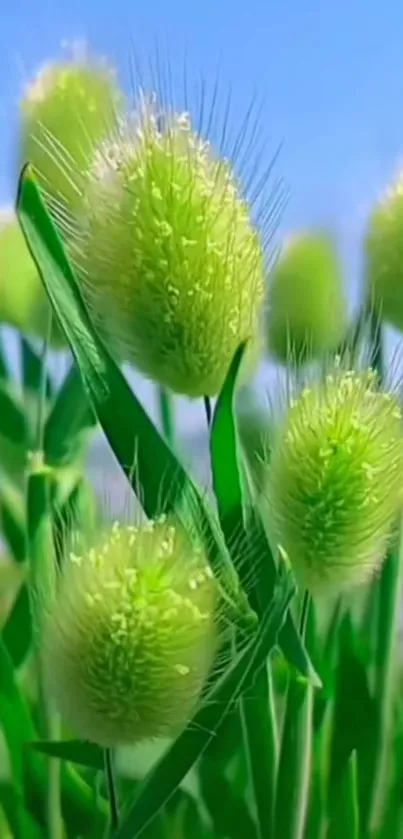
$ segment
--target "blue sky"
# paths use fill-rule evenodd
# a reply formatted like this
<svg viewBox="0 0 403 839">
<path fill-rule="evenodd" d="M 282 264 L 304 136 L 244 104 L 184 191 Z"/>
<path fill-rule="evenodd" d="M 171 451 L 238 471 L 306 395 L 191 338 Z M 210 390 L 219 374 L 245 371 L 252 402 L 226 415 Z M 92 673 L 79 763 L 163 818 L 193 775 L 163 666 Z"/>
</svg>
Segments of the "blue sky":
<svg viewBox="0 0 403 839">
<path fill-rule="evenodd" d="M 241 119 L 255 90 L 266 99 L 262 128 L 273 150 L 281 139 L 285 144 L 276 169 L 288 182 L 292 194 L 283 221 L 283 230 L 314 224 L 328 225 L 336 236 L 345 262 L 350 287 L 359 272 L 360 241 L 369 207 L 403 160 L 403 4 L 397 0 L 337 0 L 282 0 L 272 3 L 262 0 L 205 0 L 194 2 L 175 0 L 136 2 L 131 0 L 10 0 L 1 11 L 0 48 L 0 205 L 13 200 L 14 182 L 13 160 L 17 139 L 18 100 L 24 83 L 44 60 L 59 56 L 61 40 L 87 39 L 94 51 L 109 55 L 125 75 L 132 43 L 142 56 L 155 49 L 156 43 L 168 46 L 174 68 L 186 55 L 190 73 L 202 72 L 208 85 L 214 82 L 218 64 L 223 82 L 233 90 L 233 119 Z"/>
</svg>

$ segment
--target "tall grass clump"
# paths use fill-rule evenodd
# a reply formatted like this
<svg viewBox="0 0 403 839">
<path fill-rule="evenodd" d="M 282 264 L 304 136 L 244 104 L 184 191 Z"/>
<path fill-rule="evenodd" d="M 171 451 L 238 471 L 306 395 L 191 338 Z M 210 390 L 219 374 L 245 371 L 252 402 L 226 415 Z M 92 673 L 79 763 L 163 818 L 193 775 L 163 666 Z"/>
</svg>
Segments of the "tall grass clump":
<svg viewBox="0 0 403 839">
<path fill-rule="evenodd" d="M 0 575 L 7 596 L 0 598 L 0 832 L 8 839 L 192 839 L 389 839 L 402 833 L 402 661 L 398 646 L 403 454 L 401 386 L 393 384 L 383 320 L 400 325 L 387 306 L 398 307 L 399 198 L 375 210 L 369 219 L 361 303 L 348 323 L 343 277 L 335 242 L 321 231 L 294 237 L 275 263 L 272 237 L 286 200 L 281 181 L 272 182 L 272 163 L 258 172 L 260 129 L 253 107 L 235 132 L 216 87 L 209 107 L 204 84 L 198 109 L 176 97 L 170 73 L 151 72 L 153 84 L 127 98 L 107 64 L 85 54 L 46 67 L 23 95 L 19 143 L 21 162 L 14 217 L 0 233 L 0 320 L 14 327 L 19 347 L 19 369 L 15 371 L 6 341 L 0 341 Z M 120 489 L 108 488 L 113 513 L 102 501 L 88 470 L 89 444 L 102 436 L 131 500 L 124 515 L 116 519 Z M 199 401 L 209 467 L 204 481 L 175 423 L 176 394 Z M 137 397 L 120 364 L 134 365 L 156 388 L 161 417 L 154 423 Z M 267 410 L 253 372 L 259 361 L 280 362 L 285 397 L 275 411 L 278 394 L 271 384 Z M 67 349 L 68 370 L 59 379 L 52 374 L 50 334 L 53 323 Z M 47 336 L 41 347 L 31 336 Z"/>
</svg>

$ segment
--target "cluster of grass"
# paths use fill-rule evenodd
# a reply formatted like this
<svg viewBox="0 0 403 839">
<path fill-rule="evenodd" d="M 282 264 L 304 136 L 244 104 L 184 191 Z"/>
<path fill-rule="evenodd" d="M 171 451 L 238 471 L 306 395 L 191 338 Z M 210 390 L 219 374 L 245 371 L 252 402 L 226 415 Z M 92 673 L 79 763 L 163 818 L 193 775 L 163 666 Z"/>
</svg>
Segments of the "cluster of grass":
<svg viewBox="0 0 403 839">
<path fill-rule="evenodd" d="M 0 354 L 0 520 L 3 545 L 0 654 L 0 835 L 17 839 L 108 837 L 112 839 L 383 839 L 403 835 L 401 658 L 398 649 L 403 443 L 401 396 L 384 359 L 382 315 L 399 326 L 398 252 L 401 196 L 397 188 L 375 212 L 367 241 L 368 281 L 358 321 L 348 324 L 339 257 L 326 234 L 307 232 L 291 239 L 274 268 L 267 251 L 282 202 L 279 192 L 266 192 L 267 173 L 246 188 L 232 166 L 251 153 L 243 125 L 232 147 L 233 159 L 208 142 L 211 116 L 200 114 L 197 131 L 188 116 L 143 94 L 130 114 L 106 67 L 74 62 L 44 71 L 29 90 L 22 107 L 22 163 L 14 217 L 0 232 L 0 318 L 19 331 L 22 381 L 14 380 L 5 348 Z M 201 487 L 184 466 L 171 406 L 176 393 L 199 399 L 205 410 L 212 488 Z M 101 430 L 125 477 L 129 502 L 119 521 L 110 521 L 84 471 L 88 440 Z M 243 385 L 266 353 L 283 365 L 287 387 L 271 399 L 267 415 L 255 412 Z M 121 370 L 127 360 L 153 380 L 160 394 L 162 431 L 151 421 Z M 57 388 L 47 368 L 50 346 L 68 349 L 71 367 Z M 37 353 L 31 334 L 44 337 L 43 353 Z"/>
</svg>

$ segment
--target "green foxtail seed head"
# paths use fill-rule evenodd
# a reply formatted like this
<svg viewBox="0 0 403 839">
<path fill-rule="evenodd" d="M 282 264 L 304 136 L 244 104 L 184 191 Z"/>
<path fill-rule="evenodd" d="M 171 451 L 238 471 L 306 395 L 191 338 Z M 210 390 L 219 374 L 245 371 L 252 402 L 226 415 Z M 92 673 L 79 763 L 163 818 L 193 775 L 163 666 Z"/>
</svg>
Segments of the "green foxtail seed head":
<svg viewBox="0 0 403 839">
<path fill-rule="evenodd" d="M 209 144 L 194 132 L 187 114 L 160 117 L 152 106 L 141 104 L 136 120 L 122 128 L 122 136 L 101 147 L 89 184 L 80 240 L 76 244 L 76 257 L 86 296 L 98 322 L 126 360 L 133 362 L 143 373 L 179 393 L 194 397 L 218 394 L 235 351 L 241 341 L 252 338 L 249 361 L 258 342 L 259 316 L 264 294 L 264 256 L 259 236 L 252 224 L 248 203 L 241 197 L 236 179 L 227 162 L 215 156 Z"/>
<path fill-rule="evenodd" d="M 401 175 L 394 184 L 386 193 L 383 199 L 374 208 L 370 218 L 365 242 L 367 294 L 371 302 L 384 319 L 397 328 L 403 331 L 403 178 Z"/>
<path fill-rule="evenodd" d="M 44 640 L 48 686 L 61 713 L 80 735 L 104 746 L 135 743 L 143 740 L 167 735 L 185 724 L 194 710 L 216 652 L 217 630 L 214 615 L 217 591 L 212 572 L 202 551 L 193 545 L 180 528 L 168 520 L 162 519 L 138 527 L 113 525 L 106 539 L 80 555 L 69 554 L 62 569 L 59 590 L 48 617 Z"/>
<path fill-rule="evenodd" d="M 117 113 L 121 105 L 122 95 L 118 89 L 113 72 L 103 62 L 81 57 L 63 62 L 44 66 L 28 87 L 21 103 L 21 114 L 22 118 L 20 158 L 22 164 L 29 161 L 33 166 L 52 208 L 67 207 L 73 211 L 80 204 L 83 185 L 83 177 L 89 167 L 95 145 L 111 131 L 117 119 Z"/>
<path fill-rule="evenodd" d="M 333 242 L 327 235 L 320 233 L 305 233 L 290 239 L 272 272 L 268 295 L 267 325 L 268 347 L 271 354 L 281 362 L 286 363 L 292 360 L 300 362 L 335 349 L 345 333 L 347 321 L 346 303 L 343 290 L 341 266 Z"/>
<path fill-rule="evenodd" d="M 291 405 L 272 448 L 266 486 L 271 534 L 286 552 L 303 583 L 312 591 L 347 588 L 363 581 L 377 569 L 382 561 L 402 500 L 403 448 L 401 411 L 394 396 L 378 389 L 376 376 L 372 371 L 354 372 L 337 369 L 324 380 L 306 387 Z"/>
<path fill-rule="evenodd" d="M 42 283 L 13 210 L 0 211 L 0 322 L 7 324 L 16 328 L 27 334 L 45 338 L 48 332 L 50 308 Z M 52 345 L 57 346 L 63 345 L 63 339 L 55 324 L 53 324 L 52 335 Z"/>
</svg>

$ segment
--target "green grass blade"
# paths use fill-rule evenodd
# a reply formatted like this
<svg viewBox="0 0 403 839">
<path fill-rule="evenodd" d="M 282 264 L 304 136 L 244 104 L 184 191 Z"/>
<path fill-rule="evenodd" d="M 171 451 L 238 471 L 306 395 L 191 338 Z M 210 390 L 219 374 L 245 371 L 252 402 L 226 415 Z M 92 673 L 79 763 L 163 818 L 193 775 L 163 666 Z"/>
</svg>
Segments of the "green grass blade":
<svg viewBox="0 0 403 839">
<path fill-rule="evenodd" d="M 42 839 L 40 827 L 34 821 L 27 810 L 25 809 L 20 797 L 13 783 L 1 781 L 0 784 L 0 813 L 2 808 L 11 832 L 13 839 Z M 1 830 L 3 823 L 0 816 L 0 836 L 2 836 Z"/>
<path fill-rule="evenodd" d="M 47 464 L 55 466 L 61 466 L 74 460 L 82 454 L 83 446 L 95 424 L 95 418 L 89 405 L 87 395 L 84 389 L 82 380 L 77 368 L 73 365 L 66 377 L 55 399 L 45 425 L 44 434 L 44 448 Z"/>
<path fill-rule="evenodd" d="M 17 668 L 23 663 L 31 647 L 32 635 L 32 618 L 27 584 L 22 583 L 19 591 L 12 608 L 2 629 L 2 640 L 12 661 L 14 667 Z"/>
<path fill-rule="evenodd" d="M 243 356 L 247 345 L 242 343 L 235 354 L 216 404 L 211 428 L 210 445 L 213 486 L 217 502 L 221 526 L 241 580 L 251 595 L 251 602 L 254 609 L 261 613 L 270 598 L 277 576 L 276 566 L 259 513 L 255 506 L 250 504 L 246 514 L 243 508 L 243 486 L 238 454 L 237 435 L 234 407 L 234 397 L 237 379 Z M 316 687 L 320 687 L 321 682 L 313 666 L 290 613 L 289 612 L 279 638 L 279 645 L 287 661 Z M 251 590 L 251 582 L 255 582 L 255 591 Z"/>
<path fill-rule="evenodd" d="M 368 747 L 366 767 L 368 770 L 362 800 L 362 818 L 365 829 L 376 831 L 382 820 L 386 790 L 385 783 L 396 679 L 397 630 L 401 600 L 400 579 L 401 554 L 403 541 L 400 535 L 400 546 L 388 554 L 378 581 L 378 610 L 375 643 L 375 664 L 374 695 L 376 710 L 376 720 Z"/>
<path fill-rule="evenodd" d="M 174 401 L 171 393 L 161 386 L 157 386 L 157 390 L 161 429 L 166 440 L 171 447 L 175 449 L 175 431 L 174 408 Z"/>
<path fill-rule="evenodd" d="M 360 816 L 366 816 L 362 803 L 365 799 L 368 787 L 367 774 L 371 767 L 368 758 L 371 753 L 372 738 L 377 722 L 377 709 L 369 687 L 367 670 L 358 643 L 359 639 L 354 629 L 350 615 L 346 614 L 342 619 L 339 632 L 339 656 L 336 671 L 336 692 L 333 722 L 333 732 L 330 755 L 330 767 L 329 796 L 332 801 L 333 790 L 337 790 L 353 751 L 357 752 L 359 772 Z"/>
<path fill-rule="evenodd" d="M 56 584 L 56 567 L 54 551 L 52 519 L 50 508 L 51 486 L 51 473 L 48 467 L 44 467 L 41 453 L 31 456 L 31 464 L 27 482 L 27 523 L 30 581 L 29 589 L 34 632 L 34 648 L 36 659 L 40 705 L 41 731 L 42 736 L 51 739 L 59 736 L 60 720 L 46 689 L 43 657 L 41 647 L 41 638 L 44 618 L 55 594 Z M 48 759 L 46 763 L 47 779 L 46 808 L 46 836 L 50 839 L 62 839 L 62 829 L 60 789 L 60 761 Z"/>
<path fill-rule="evenodd" d="M 0 488 L 0 529 L 3 537 L 14 559 L 19 563 L 24 561 L 26 557 L 26 525 L 24 504 L 22 494 L 8 482 L 3 479 Z"/>
<path fill-rule="evenodd" d="M 19 400 L 7 384 L 0 382 L 0 435 L 6 439 L 10 444 L 22 451 L 25 461 L 25 452 L 27 444 L 29 440 L 29 430 L 24 410 Z"/>
<path fill-rule="evenodd" d="M 228 711 L 238 699 L 264 663 L 275 642 L 293 594 L 289 579 L 284 579 L 277 588 L 271 605 L 257 632 L 256 637 L 214 686 L 207 700 L 186 728 L 139 786 L 123 818 L 120 826 L 114 835 L 114 839 L 135 839 L 153 819 L 173 794 L 191 767 L 204 751 L 210 743 Z"/>
<path fill-rule="evenodd" d="M 267 667 L 263 667 L 256 676 L 252 686 L 246 690 L 241 699 L 241 714 L 244 731 L 244 738 L 247 749 L 250 778 L 254 794 L 258 839 L 263 839 L 272 835 L 274 816 L 274 802 L 278 757 L 278 741 L 277 722 L 270 678 L 270 672 Z"/>
<path fill-rule="evenodd" d="M 31 393 L 35 393 L 39 395 L 42 387 L 43 372 L 43 362 L 39 354 L 35 351 L 30 342 L 22 335 L 20 339 L 21 351 L 22 375 L 24 389 Z M 46 374 L 45 381 L 45 391 L 46 399 L 50 398 L 52 394 L 53 388 L 51 380 L 48 374 Z"/>
<path fill-rule="evenodd" d="M 85 767 L 98 770 L 103 771 L 104 767 L 103 749 L 95 743 L 79 740 L 69 740 L 51 741 L 47 740 L 45 741 L 35 741 L 29 744 L 31 748 L 41 753 L 72 763 Z"/>
<path fill-rule="evenodd" d="M 209 813 L 214 827 L 215 835 L 219 837 L 224 836 L 229 839 L 257 839 L 256 827 L 246 804 L 245 797 L 241 797 L 226 778 L 221 767 L 211 760 L 204 760 L 199 771 L 200 783 L 203 802 Z"/>
<path fill-rule="evenodd" d="M 333 791 L 330 813 L 329 827 L 328 832 L 328 839 L 359 839 L 359 817 L 358 794 L 357 769 L 357 754 L 354 750 L 351 755 L 338 785 Z"/>
<path fill-rule="evenodd" d="M 285 715 L 280 753 L 275 805 L 275 827 L 273 835 L 275 839 L 303 839 L 308 805 L 309 786 L 311 766 L 313 689 L 311 685 L 291 676 L 287 695 Z"/>
</svg>

